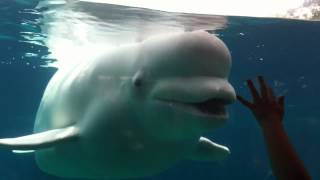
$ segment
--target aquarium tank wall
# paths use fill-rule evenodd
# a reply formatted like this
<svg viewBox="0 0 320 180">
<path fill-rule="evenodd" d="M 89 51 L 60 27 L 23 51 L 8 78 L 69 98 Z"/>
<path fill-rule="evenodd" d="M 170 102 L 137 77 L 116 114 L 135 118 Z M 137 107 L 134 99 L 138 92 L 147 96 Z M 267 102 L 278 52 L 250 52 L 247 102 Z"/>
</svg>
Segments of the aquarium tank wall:
<svg viewBox="0 0 320 180">
<path fill-rule="evenodd" d="M 76 67 L 83 63 L 87 63 L 104 53 L 112 52 L 123 46 L 144 42 L 153 37 L 202 30 L 206 31 L 222 40 L 229 49 L 232 60 L 229 81 L 237 94 L 249 99 L 252 98 L 245 80 L 252 79 L 257 85 L 256 76 L 263 76 L 274 91 L 277 96 L 285 96 L 285 116 L 282 122 L 292 144 L 312 179 L 320 179 L 320 159 L 317 154 L 320 148 L 320 130 L 319 98 L 320 86 L 319 80 L 320 54 L 319 46 L 320 36 L 320 24 L 319 20 L 320 4 L 317 0 L 308 0 L 255 2 L 248 0 L 241 2 L 198 1 L 186 2 L 176 1 L 172 2 L 144 1 L 131 2 L 127 1 L 87 0 L 1 0 L 0 5 L 0 99 L 0 138 L 12 138 L 32 134 L 37 113 L 44 92 L 50 80 L 57 72 Z M 230 150 L 230 155 L 221 161 L 193 161 L 186 158 L 158 173 L 133 179 L 168 180 L 172 179 L 197 180 L 222 180 L 236 179 L 269 180 L 276 179 L 272 171 L 262 132 L 253 114 L 239 102 L 237 101 L 227 106 L 229 118 L 221 127 L 202 134 L 213 142 L 227 146 Z M 0 180 L 57 180 L 70 179 L 52 175 L 41 170 L 36 164 L 34 152 L 22 153 L 12 153 L 11 149 L 0 145 Z M 123 77 L 131 79 L 136 77 Z M 83 97 L 78 97 L 80 102 Z"/>
</svg>

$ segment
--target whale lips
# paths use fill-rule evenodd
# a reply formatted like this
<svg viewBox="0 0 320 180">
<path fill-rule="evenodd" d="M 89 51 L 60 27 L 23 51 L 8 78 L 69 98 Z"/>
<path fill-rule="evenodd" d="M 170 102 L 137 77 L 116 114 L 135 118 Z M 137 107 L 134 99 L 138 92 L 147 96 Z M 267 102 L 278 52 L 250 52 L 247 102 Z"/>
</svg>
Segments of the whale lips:
<svg viewBox="0 0 320 180">
<path fill-rule="evenodd" d="M 207 100 L 203 102 L 197 103 L 188 103 L 192 106 L 201 112 L 205 114 L 212 115 L 225 115 L 227 113 L 226 110 L 225 105 L 229 103 L 226 100 L 213 98 L 208 100 Z"/>
<path fill-rule="evenodd" d="M 183 110 L 191 113 L 195 115 L 210 117 L 214 117 L 227 118 L 226 104 L 227 105 L 231 103 L 229 100 L 220 98 L 210 98 L 206 100 L 201 102 L 191 102 L 193 103 L 187 102 L 182 102 L 175 100 L 160 100 L 160 101 L 165 103 L 173 108 L 175 108 Z"/>
</svg>

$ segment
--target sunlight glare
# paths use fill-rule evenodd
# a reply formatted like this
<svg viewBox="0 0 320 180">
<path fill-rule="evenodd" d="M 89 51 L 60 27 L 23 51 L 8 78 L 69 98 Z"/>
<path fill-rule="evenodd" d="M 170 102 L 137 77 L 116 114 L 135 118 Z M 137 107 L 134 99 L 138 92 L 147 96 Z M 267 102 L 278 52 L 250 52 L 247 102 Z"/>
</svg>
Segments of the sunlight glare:
<svg viewBox="0 0 320 180">
<path fill-rule="evenodd" d="M 235 0 L 199 0 L 195 1 L 175 0 L 161 0 L 163 1 L 155 0 L 141 0 L 137 1 L 127 0 L 80 0 L 82 1 L 91 2 L 106 3 L 122 5 L 130 6 L 147 8 L 165 11 L 174 12 L 192 13 L 203 14 L 226 15 L 246 16 L 269 17 L 273 17 L 277 15 L 281 15 L 286 13 L 289 9 L 298 8 L 303 4 L 304 0 L 243 0 L 239 1 Z"/>
</svg>

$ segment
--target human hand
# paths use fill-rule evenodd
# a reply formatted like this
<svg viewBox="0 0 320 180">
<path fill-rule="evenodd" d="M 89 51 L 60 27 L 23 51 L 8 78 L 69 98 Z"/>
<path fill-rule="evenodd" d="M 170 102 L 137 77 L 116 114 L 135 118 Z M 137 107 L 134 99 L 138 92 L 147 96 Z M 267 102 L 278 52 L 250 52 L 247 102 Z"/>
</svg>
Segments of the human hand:
<svg viewBox="0 0 320 180">
<path fill-rule="evenodd" d="M 253 98 L 253 102 L 249 102 L 249 101 L 240 96 L 237 96 L 237 99 L 244 105 L 250 109 L 256 118 L 260 125 L 261 126 L 275 122 L 281 122 L 284 116 L 284 96 L 276 97 L 273 92 L 273 91 L 270 86 L 267 85 L 263 77 L 262 76 L 258 76 L 258 80 L 260 85 L 260 95 L 259 93 L 253 84 L 252 80 L 247 80 L 247 84 Z"/>
</svg>

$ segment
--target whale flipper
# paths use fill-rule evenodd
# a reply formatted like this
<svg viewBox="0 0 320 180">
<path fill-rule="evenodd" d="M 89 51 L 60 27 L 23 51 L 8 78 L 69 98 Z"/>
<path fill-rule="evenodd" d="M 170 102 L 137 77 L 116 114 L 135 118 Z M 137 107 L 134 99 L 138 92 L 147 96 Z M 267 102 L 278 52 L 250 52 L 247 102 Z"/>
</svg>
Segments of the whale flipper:
<svg viewBox="0 0 320 180">
<path fill-rule="evenodd" d="M 217 144 L 208 139 L 204 137 L 200 137 L 197 148 L 195 150 L 191 156 L 189 157 L 191 160 L 208 161 L 217 161 L 222 160 L 227 156 L 231 153 L 230 152 L 228 148 L 224 146 Z"/>
<path fill-rule="evenodd" d="M 22 150 L 36 150 L 44 148 L 47 148 L 58 144 L 61 143 L 72 140 L 77 138 L 79 133 L 78 128 L 74 127 L 75 126 L 70 126 L 70 127 L 59 129 L 55 129 L 46 131 L 39 133 L 23 136 L 14 138 L 10 138 L 0 139 L 0 148 L 6 148 L 12 150 L 14 150 L 14 152 L 22 152 Z"/>
<path fill-rule="evenodd" d="M 22 154 L 33 153 L 36 151 L 34 150 L 12 150 L 12 152 L 18 154 Z"/>
</svg>

